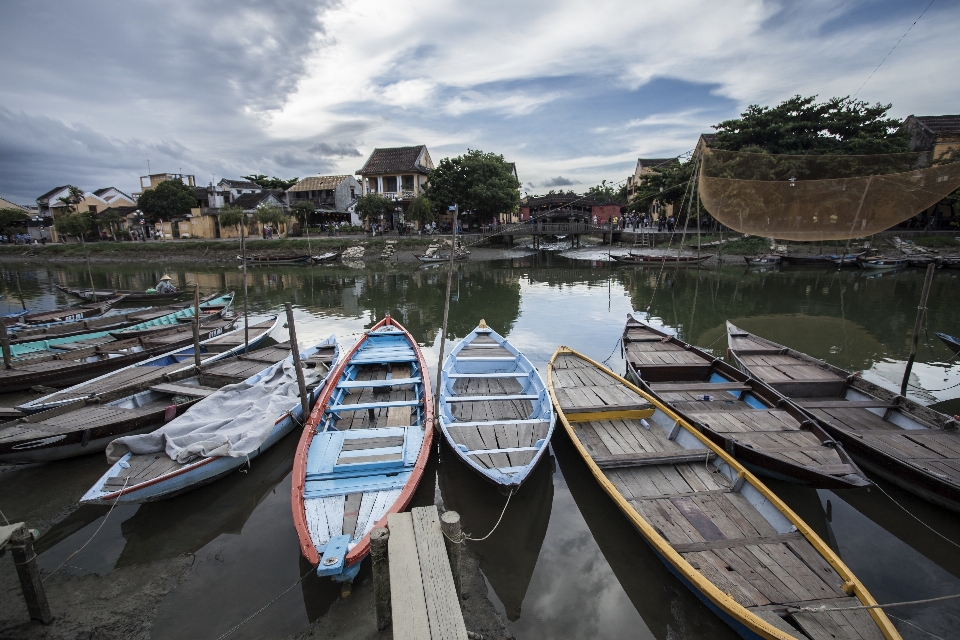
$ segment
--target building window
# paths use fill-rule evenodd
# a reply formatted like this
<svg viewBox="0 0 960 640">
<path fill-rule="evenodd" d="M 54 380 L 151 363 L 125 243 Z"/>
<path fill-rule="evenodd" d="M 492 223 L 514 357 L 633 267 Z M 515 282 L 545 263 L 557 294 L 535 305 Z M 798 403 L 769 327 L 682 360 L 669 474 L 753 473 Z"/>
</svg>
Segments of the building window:
<svg viewBox="0 0 960 640">
<path fill-rule="evenodd" d="M 372 178 L 367 180 L 368 186 L 368 193 L 375 193 L 378 191 L 377 184 L 377 178 Z"/>
<path fill-rule="evenodd" d="M 384 192 L 393 193 L 397 191 L 397 176 L 387 176 L 383 178 Z"/>
<path fill-rule="evenodd" d="M 350 187 L 350 197 L 351 199 L 355 199 L 355 189 L 354 187 Z"/>
<path fill-rule="evenodd" d="M 94 214 L 98 213 L 97 212 L 97 206 L 93 205 L 88 205 L 88 212 Z"/>
<path fill-rule="evenodd" d="M 410 175 L 406 175 L 402 177 L 402 187 L 403 191 L 413 191 L 414 187 L 414 176 Z"/>
</svg>

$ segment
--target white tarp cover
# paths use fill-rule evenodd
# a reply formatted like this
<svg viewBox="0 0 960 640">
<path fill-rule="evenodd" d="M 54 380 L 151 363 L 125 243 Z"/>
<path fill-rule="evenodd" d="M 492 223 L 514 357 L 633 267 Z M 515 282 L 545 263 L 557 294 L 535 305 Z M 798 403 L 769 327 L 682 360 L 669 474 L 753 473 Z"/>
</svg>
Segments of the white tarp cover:
<svg viewBox="0 0 960 640">
<path fill-rule="evenodd" d="M 200 457 L 213 456 L 244 457 L 257 450 L 270 434 L 280 416 L 299 404 L 299 390 L 293 363 L 289 358 L 269 372 L 255 384 L 243 382 L 227 386 L 197 403 L 185 413 L 152 433 L 122 437 L 110 443 L 105 452 L 110 463 L 118 462 L 126 453 L 143 454 L 163 452 L 178 462 L 185 463 Z M 319 380 L 320 372 L 314 369 L 305 369 L 304 374 L 307 386 Z"/>
</svg>

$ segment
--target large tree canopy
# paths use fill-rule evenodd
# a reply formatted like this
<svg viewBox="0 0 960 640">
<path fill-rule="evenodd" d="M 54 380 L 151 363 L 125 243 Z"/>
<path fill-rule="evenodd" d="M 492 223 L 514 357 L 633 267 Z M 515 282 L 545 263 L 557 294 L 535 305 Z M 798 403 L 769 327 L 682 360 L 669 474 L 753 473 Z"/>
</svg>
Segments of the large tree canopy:
<svg viewBox="0 0 960 640">
<path fill-rule="evenodd" d="M 360 218 L 372 222 L 376 222 L 394 212 L 396 205 L 393 201 L 386 197 L 376 193 L 368 193 L 359 198 L 355 206 L 355 211 Z"/>
<path fill-rule="evenodd" d="M 871 105 L 847 97 L 830 99 L 822 103 L 817 103 L 817 96 L 804 97 L 797 95 L 773 107 L 751 105 L 738 118 L 721 122 L 713 127 L 718 132 L 710 147 L 723 150 L 775 154 L 888 154 L 908 151 L 908 138 L 905 132 L 899 130 L 900 121 L 886 117 L 891 105 Z M 646 211 L 652 203 L 680 203 L 696 163 L 688 161 L 658 167 L 655 173 L 645 177 L 629 204 L 632 210 Z"/>
<path fill-rule="evenodd" d="M 269 178 L 265 175 L 261 174 L 253 174 L 255 175 L 241 176 L 245 179 L 255 183 L 265 189 L 281 190 L 285 191 L 299 182 L 298 176 L 288 180 L 275 177 Z"/>
<path fill-rule="evenodd" d="M 469 150 L 466 154 L 453 158 L 444 158 L 429 175 L 429 183 L 424 194 L 431 202 L 436 213 L 444 213 L 455 203 L 462 214 L 474 214 L 485 220 L 502 213 L 516 213 L 520 204 L 519 182 L 503 156 L 478 150 Z"/>
<path fill-rule="evenodd" d="M 886 117 L 891 105 L 873 105 L 847 97 L 830 99 L 823 103 L 816 103 L 817 96 L 803 97 L 797 95 L 774 107 L 749 106 L 740 118 L 724 121 L 713 127 L 718 131 L 712 148 L 734 151 L 753 151 L 776 154 L 888 154 L 908 151 L 909 135 L 904 131 L 899 131 L 900 121 Z"/>
<path fill-rule="evenodd" d="M 169 220 L 176 216 L 181 216 L 189 214 L 191 209 L 198 206 L 198 200 L 192 188 L 177 180 L 165 180 L 155 187 L 144 192 L 138 197 L 138 206 L 146 219 L 150 222 L 154 222 L 158 219 Z"/>
<path fill-rule="evenodd" d="M 24 232 L 30 217 L 25 212 L 19 209 L 9 208 L 4 209 L 0 209 L 0 233 L 11 233 Z"/>
</svg>

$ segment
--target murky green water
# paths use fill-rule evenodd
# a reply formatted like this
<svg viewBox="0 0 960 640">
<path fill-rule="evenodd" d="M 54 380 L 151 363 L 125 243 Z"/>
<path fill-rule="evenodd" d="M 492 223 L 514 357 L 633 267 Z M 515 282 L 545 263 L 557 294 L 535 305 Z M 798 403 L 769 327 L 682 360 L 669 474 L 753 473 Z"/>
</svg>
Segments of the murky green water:
<svg viewBox="0 0 960 640">
<path fill-rule="evenodd" d="M 568 345 L 623 372 L 617 341 L 629 310 L 648 310 L 654 320 L 677 329 L 683 339 L 724 354 L 724 320 L 897 388 L 909 348 L 923 276 L 919 269 L 879 274 L 800 269 L 759 272 L 735 268 L 666 270 L 657 286 L 658 269 L 614 268 L 544 254 L 520 260 L 459 265 L 453 283 L 449 336 L 462 337 L 483 317 L 542 368 L 558 345 Z M 549 464 L 542 465 L 514 498 L 499 529 L 487 541 L 473 544 L 494 602 L 516 638 L 721 638 L 733 635 L 663 567 L 590 476 L 561 431 L 557 431 Z M 257 460 L 251 470 L 162 503 L 116 509 L 93 542 L 70 562 L 70 572 L 106 574 L 121 566 L 150 567 L 180 554 L 194 555 L 187 579 L 165 597 L 152 633 L 154 638 L 215 638 L 288 587 L 305 572 L 289 510 L 289 473 L 296 444 L 294 435 Z M 942 536 L 925 528 L 878 490 L 828 492 L 771 482 L 773 488 L 829 542 L 881 603 L 960 593 L 960 519 L 883 482 L 882 489 Z M 251 315 L 275 314 L 288 300 L 297 307 L 298 336 L 303 344 L 336 333 L 345 348 L 388 310 L 423 344 L 429 362 L 436 363 L 446 277 L 444 269 L 372 265 L 362 269 L 344 267 L 256 269 L 248 275 Z M 59 463 L 20 469 L 0 475 L 0 507 L 9 518 L 27 519 L 54 504 L 66 514 L 39 540 L 41 566 L 55 568 L 102 524 L 106 509 L 69 507 L 106 468 L 101 455 Z M 912 380 L 914 393 L 950 413 L 960 412 L 960 366 L 933 333 L 960 334 L 960 272 L 938 271 Z M 484 534 L 498 518 L 505 498 L 441 451 L 432 474 L 445 505 L 462 513 L 465 530 Z M 232 637 L 282 637 L 329 613 L 339 593 L 329 582 L 309 578 Z M 241 273 L 234 267 L 146 264 L 127 267 L 94 266 L 97 287 L 144 289 L 166 271 L 182 284 L 199 282 L 203 291 L 242 289 Z M 26 306 L 43 308 L 67 301 L 53 284 L 86 284 L 84 268 L 19 268 Z M 954 637 L 960 624 L 960 600 L 891 609 L 893 614 L 942 637 Z M 19 307 L 11 267 L 5 267 L 0 313 Z M 425 482 L 415 500 L 425 504 L 434 500 L 434 483 Z M 896 622 L 905 637 L 929 637 L 902 622 Z"/>
</svg>

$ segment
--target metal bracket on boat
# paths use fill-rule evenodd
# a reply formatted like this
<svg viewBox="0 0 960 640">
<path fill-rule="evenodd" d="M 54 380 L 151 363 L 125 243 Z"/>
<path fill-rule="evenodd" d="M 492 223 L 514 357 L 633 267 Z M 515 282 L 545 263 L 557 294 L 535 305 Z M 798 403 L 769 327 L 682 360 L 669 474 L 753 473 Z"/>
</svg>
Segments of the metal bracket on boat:
<svg viewBox="0 0 960 640">
<path fill-rule="evenodd" d="M 318 565 L 317 572 L 317 576 L 327 576 L 340 574 L 343 569 L 348 546 L 350 539 L 350 535 L 340 535 L 330 539 L 324 550 L 323 556 Z"/>
</svg>

